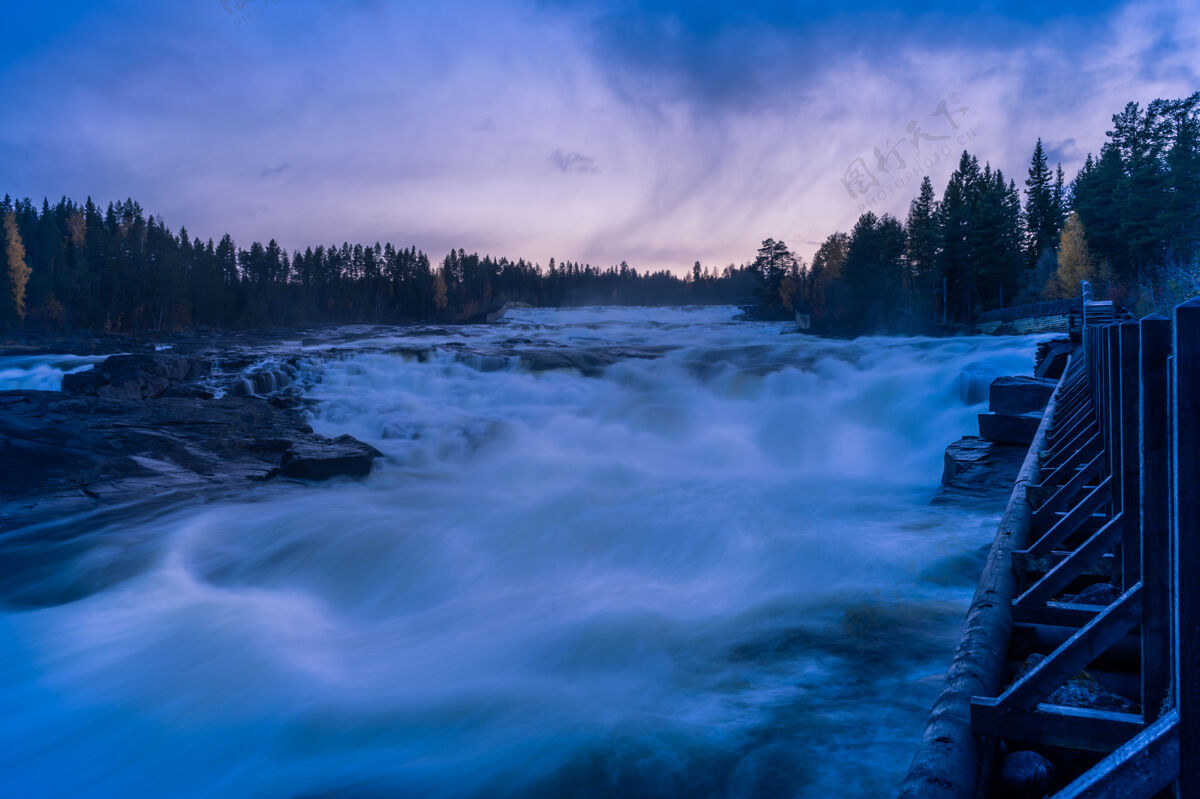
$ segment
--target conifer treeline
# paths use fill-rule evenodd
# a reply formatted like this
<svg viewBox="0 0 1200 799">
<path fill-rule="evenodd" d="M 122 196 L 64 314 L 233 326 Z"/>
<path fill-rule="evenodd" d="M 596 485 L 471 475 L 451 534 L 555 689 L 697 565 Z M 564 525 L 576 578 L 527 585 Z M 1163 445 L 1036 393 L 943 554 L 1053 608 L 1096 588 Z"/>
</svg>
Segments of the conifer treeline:
<svg viewBox="0 0 1200 799">
<path fill-rule="evenodd" d="M 640 272 L 623 264 L 606 269 L 550 259 L 549 267 L 453 250 L 437 265 L 415 247 L 340 245 L 287 253 L 273 240 L 241 250 L 227 234 L 217 242 L 192 239 L 184 228 L 177 235 L 131 200 L 98 208 L 90 199 L 81 206 L 65 198 L 54 206 L 4 198 L 0 205 L 0 230 L 5 262 L 0 270 L 0 329 L 174 330 L 196 326 L 249 327 L 436 319 L 459 321 L 476 318 L 509 300 L 539 305 L 736 303 L 756 296 L 766 314 L 810 313 L 815 329 L 839 332 L 912 332 L 972 321 L 987 310 L 1050 298 L 1077 296 L 1081 279 L 1091 280 L 1099 293 L 1140 314 L 1161 308 L 1200 292 L 1200 95 L 1180 100 L 1156 100 L 1143 108 L 1132 102 L 1116 116 L 1098 158 L 1090 156 L 1069 185 L 1060 166 L 1052 172 L 1039 138 L 1021 192 L 1013 180 L 965 151 L 939 200 L 926 176 L 903 224 L 891 215 L 863 214 L 850 232 L 830 234 L 807 265 L 781 241 L 767 239 L 751 264 L 715 272 L 696 264 L 690 274 L 680 278 L 667 271 Z"/>
<path fill-rule="evenodd" d="M 834 233 L 819 247 L 810 266 L 791 253 L 783 242 L 766 239 L 753 264 L 763 280 L 762 304 L 783 312 L 794 308 L 811 314 L 816 328 L 850 331 L 911 331 L 973 320 L 986 311 L 1020 303 L 1078 295 L 1080 280 L 1091 279 L 1098 294 L 1142 315 L 1200 293 L 1200 95 L 1180 100 L 1156 100 L 1143 108 L 1132 102 L 1115 117 L 1098 159 L 1089 155 L 1079 174 L 1067 185 L 1061 166 L 1051 172 L 1040 138 L 1034 149 L 1024 189 L 1024 206 L 1015 182 L 965 151 L 939 202 L 926 176 L 904 222 L 888 215 L 863 214 L 850 233 Z"/>
<path fill-rule="evenodd" d="M 640 272 L 624 263 L 606 269 L 551 259 L 547 269 L 526 261 L 452 251 L 437 265 L 415 247 L 397 249 L 392 244 L 323 246 L 289 254 L 273 240 L 239 249 L 228 234 L 217 242 L 192 239 L 185 228 L 175 234 L 131 199 L 99 209 L 89 198 L 82 206 L 67 199 L 38 206 L 6 197 L 0 203 L 1 233 L 7 254 L 0 280 L 0 329 L 58 330 L 167 331 L 199 326 L 253 328 L 324 323 L 385 323 L 419 319 L 470 320 L 511 300 L 545 306 L 592 304 L 652 305 L 730 303 L 753 297 L 758 284 L 752 269 L 730 265 L 719 273 L 699 266 L 685 279 L 664 270 Z M 21 248 L 22 268 L 13 267 L 15 248 Z"/>
</svg>

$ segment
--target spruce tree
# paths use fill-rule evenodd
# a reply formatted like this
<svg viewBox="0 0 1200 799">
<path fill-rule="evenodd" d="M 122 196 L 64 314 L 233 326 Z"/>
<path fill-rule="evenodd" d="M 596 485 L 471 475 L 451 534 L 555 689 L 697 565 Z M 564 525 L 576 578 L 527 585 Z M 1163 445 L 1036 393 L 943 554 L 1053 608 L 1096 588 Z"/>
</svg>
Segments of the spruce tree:
<svg viewBox="0 0 1200 799">
<path fill-rule="evenodd" d="M 1059 213 L 1055 197 L 1055 189 L 1040 137 L 1035 146 L 1026 180 L 1025 234 L 1027 262 L 1031 268 L 1045 250 L 1054 248 L 1059 224 Z"/>
<path fill-rule="evenodd" d="M 959 166 L 951 176 L 939 207 L 939 225 L 941 232 L 942 246 L 940 255 L 944 305 L 943 321 L 951 320 L 969 322 L 973 320 L 976 295 L 974 267 L 971 255 L 971 222 L 979 192 L 980 172 L 977 159 L 964 150 L 960 158 Z"/>
<path fill-rule="evenodd" d="M 926 320 L 933 321 L 941 317 L 941 280 L 939 270 L 939 256 L 941 237 L 937 216 L 938 211 L 933 188 L 929 176 L 924 176 L 918 195 L 911 203 L 905 226 L 907 263 L 911 274 L 917 312 Z"/>
</svg>

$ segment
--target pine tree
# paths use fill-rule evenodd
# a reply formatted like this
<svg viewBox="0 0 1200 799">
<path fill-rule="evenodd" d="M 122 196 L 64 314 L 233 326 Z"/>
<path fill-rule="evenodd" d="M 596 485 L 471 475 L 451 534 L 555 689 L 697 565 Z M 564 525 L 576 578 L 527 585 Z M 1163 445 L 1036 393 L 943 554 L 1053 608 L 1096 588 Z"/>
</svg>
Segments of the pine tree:
<svg viewBox="0 0 1200 799">
<path fill-rule="evenodd" d="M 975 282 L 974 265 L 971 255 L 971 223 L 979 193 L 980 173 L 977 159 L 964 150 L 957 169 L 951 176 L 939 207 L 939 224 L 942 242 L 940 271 L 943 282 L 943 322 L 951 319 L 968 322 L 972 320 L 977 291 Z"/>
<path fill-rule="evenodd" d="M 1035 146 L 1026 181 L 1025 235 L 1027 261 L 1030 267 L 1036 263 L 1042 252 L 1055 246 L 1058 227 L 1059 212 L 1055 196 L 1055 188 L 1040 137 Z"/>
<path fill-rule="evenodd" d="M 1173 141 L 1167 159 L 1169 190 L 1167 233 L 1167 243 L 1172 258 L 1175 262 L 1192 263 L 1200 256 L 1200 155 L 1200 119 L 1196 116 L 1200 110 L 1200 92 L 1172 108 Z"/>
<path fill-rule="evenodd" d="M 766 308 L 784 307 L 780 286 L 785 277 L 798 274 L 798 261 L 785 242 L 769 238 L 763 241 L 752 264 L 752 268 L 759 274 L 761 282 L 760 295 Z"/>
<path fill-rule="evenodd" d="M 860 216 L 851 233 L 841 278 L 845 286 L 846 308 L 846 320 L 854 329 L 872 332 L 889 330 L 897 321 L 903 309 L 902 300 L 904 295 L 905 271 L 904 255 L 906 238 L 902 224 L 889 214 L 877 218 L 871 211 Z"/>
<path fill-rule="evenodd" d="M 806 279 L 806 300 L 812 311 L 814 320 L 818 322 L 834 321 L 837 309 L 841 304 L 841 273 L 849 246 L 849 235 L 843 232 L 834 232 L 822 243 L 814 255 Z"/>
<path fill-rule="evenodd" d="M 1069 212 L 1069 207 L 1062 165 L 1058 162 L 1055 172 L 1055 181 L 1052 196 L 1053 219 L 1055 235 L 1060 233 Z"/>
<path fill-rule="evenodd" d="M 933 321 L 941 316 L 941 301 L 939 263 L 941 239 L 937 216 L 938 211 L 933 188 L 929 176 L 924 176 L 918 195 L 911 203 L 905 227 L 907 264 L 911 274 L 918 312 L 923 318 Z"/>
</svg>

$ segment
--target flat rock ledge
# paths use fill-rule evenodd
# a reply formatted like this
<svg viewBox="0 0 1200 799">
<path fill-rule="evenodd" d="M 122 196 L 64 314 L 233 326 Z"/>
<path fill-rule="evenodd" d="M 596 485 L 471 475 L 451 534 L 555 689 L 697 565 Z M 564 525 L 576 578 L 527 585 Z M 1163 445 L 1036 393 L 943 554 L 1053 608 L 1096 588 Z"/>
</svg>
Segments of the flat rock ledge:
<svg viewBox="0 0 1200 799">
<path fill-rule="evenodd" d="M 985 502 L 1002 505 L 1010 494 L 1028 447 L 1003 444 L 977 436 L 965 436 L 946 447 L 942 483 L 934 503 L 967 502 Z"/>
<path fill-rule="evenodd" d="M 140 377 L 121 383 L 120 397 L 79 395 L 44 391 L 0 391 L 0 532 L 103 508 L 187 492 L 214 493 L 279 476 L 316 481 L 339 476 L 364 477 L 380 453 L 369 445 L 346 435 L 331 439 L 314 433 L 300 410 L 285 398 L 170 396 L 173 380 L 165 388 L 150 380 L 158 399 L 133 398 L 147 382 Z M 140 368 L 134 370 L 154 378 L 159 376 Z"/>
</svg>

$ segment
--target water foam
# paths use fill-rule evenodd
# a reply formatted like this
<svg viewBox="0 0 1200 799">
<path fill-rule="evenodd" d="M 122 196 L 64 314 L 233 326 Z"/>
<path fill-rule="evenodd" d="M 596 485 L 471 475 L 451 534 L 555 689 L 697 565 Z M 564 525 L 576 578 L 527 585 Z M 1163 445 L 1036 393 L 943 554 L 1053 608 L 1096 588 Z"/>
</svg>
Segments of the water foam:
<svg viewBox="0 0 1200 799">
<path fill-rule="evenodd" d="M 315 348 L 298 380 L 319 403 L 313 426 L 323 433 L 351 432 L 386 455 L 369 480 L 312 487 L 261 486 L 245 497 L 95 531 L 98 553 L 70 566 L 81 580 L 135 543 L 158 552 L 142 573 L 72 604 L 0 617 L 4 637 L 0 785 L 8 795 L 294 796 L 333 790 L 349 796 L 874 796 L 892 789 L 903 771 L 957 633 L 971 582 L 928 578 L 931 565 L 975 552 L 989 540 L 994 516 L 928 505 L 937 483 L 944 443 L 971 430 L 982 388 L 995 375 L 1029 371 L 1033 338 L 819 340 L 778 325 L 735 322 L 733 309 L 522 310 L 498 326 L 365 337 L 334 356 Z M 537 351 L 596 352 L 655 347 L 658 356 L 619 358 L 590 377 L 572 369 L 536 369 Z"/>
</svg>

